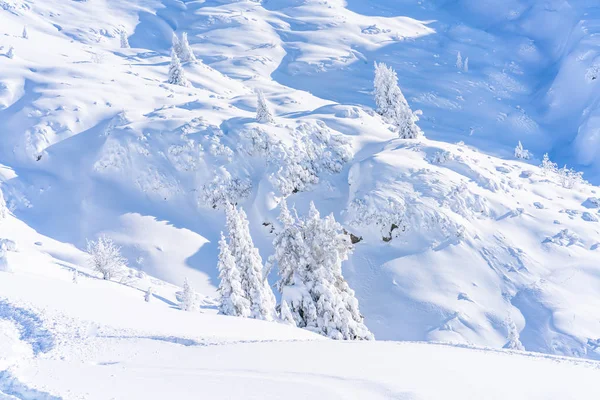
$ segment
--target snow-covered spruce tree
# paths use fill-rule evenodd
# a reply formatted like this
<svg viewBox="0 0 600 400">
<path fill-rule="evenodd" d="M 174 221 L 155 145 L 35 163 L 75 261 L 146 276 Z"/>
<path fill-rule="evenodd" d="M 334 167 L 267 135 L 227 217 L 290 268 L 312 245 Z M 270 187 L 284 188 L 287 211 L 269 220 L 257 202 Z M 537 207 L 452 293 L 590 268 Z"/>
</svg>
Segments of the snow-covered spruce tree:
<svg viewBox="0 0 600 400">
<path fill-rule="evenodd" d="M 464 72 L 468 72 L 469 70 L 469 59 L 467 56 L 466 59 L 464 61 L 463 70 Z"/>
<path fill-rule="evenodd" d="M 6 202 L 3 193 L 1 185 L 0 188 L 0 220 L 4 219 L 6 216 L 8 211 L 7 208 Z"/>
<path fill-rule="evenodd" d="M 347 259 L 352 249 L 349 237 L 344 232 L 340 224 L 336 222 L 332 214 L 323 219 L 312 202 L 308 216 L 294 223 L 301 233 L 302 240 L 291 246 L 284 238 L 289 238 L 291 229 L 284 230 L 276 240 L 279 246 L 276 256 L 279 266 L 284 268 L 280 273 L 280 281 L 278 285 L 282 294 L 282 299 L 289 303 L 292 316 L 298 326 L 312 330 L 334 339 L 345 340 L 373 340 L 373 335 L 364 324 L 354 292 L 343 278 L 341 266 L 342 262 Z M 286 260 L 301 260 L 293 268 L 292 279 L 286 269 Z M 301 254 L 288 254 L 297 251 Z"/>
<path fill-rule="evenodd" d="M 130 45 L 128 40 L 128 36 L 127 32 L 123 29 L 124 30 L 120 30 L 120 47 L 123 48 L 130 48 Z"/>
<path fill-rule="evenodd" d="M 275 316 L 275 298 L 266 278 L 263 274 L 263 269 L 262 260 L 258 251 L 254 246 L 250 233 L 248 220 L 244 211 L 234 206 L 226 207 L 227 226 L 229 234 L 229 244 L 231 252 L 235 260 L 236 265 L 240 272 L 241 278 L 241 285 L 244 292 L 244 297 L 250 301 L 250 317 L 253 318 L 267 320 L 273 320 Z"/>
<path fill-rule="evenodd" d="M 461 53 L 460 50 L 457 54 L 456 63 L 456 68 L 459 70 L 463 70 L 463 62 Z"/>
<path fill-rule="evenodd" d="M 224 315 L 243 317 L 250 317 L 250 301 L 244 297 L 244 293 L 241 283 L 241 275 L 230 249 L 222 232 L 219 244 L 219 253 L 218 266 L 220 282 L 218 289 L 220 295 L 219 304 L 219 312 Z"/>
<path fill-rule="evenodd" d="M 290 309 L 286 301 L 282 300 L 280 307 L 280 319 L 286 324 L 296 326 L 296 322 L 293 317 Z"/>
<path fill-rule="evenodd" d="M 11 46 L 6 54 L 6 55 L 9 59 L 13 59 L 15 55 L 14 47 Z"/>
<path fill-rule="evenodd" d="M 181 53 L 181 44 L 175 32 L 173 32 L 172 37 L 172 51 L 174 51 L 177 56 L 180 57 Z"/>
<path fill-rule="evenodd" d="M 526 350 L 520 341 L 518 330 L 513 320 L 509 317 L 506 322 L 507 329 L 508 333 L 508 341 L 503 347 L 507 349 L 520 350 Z"/>
<path fill-rule="evenodd" d="M 519 141 L 517 146 L 516 147 L 514 152 L 515 158 L 519 159 L 523 159 L 527 160 L 531 158 L 531 153 L 527 150 L 524 149 L 520 141 Z"/>
<path fill-rule="evenodd" d="M 186 311 L 194 311 L 197 309 L 196 296 L 186 277 L 184 281 L 183 292 L 181 298 L 180 306 L 181 310 Z"/>
<path fill-rule="evenodd" d="M 375 63 L 375 73 L 374 88 L 375 100 L 377 107 L 377 112 L 385 118 L 385 120 L 395 126 L 400 138 L 407 139 L 413 139 L 422 135 L 422 131 L 417 125 L 419 111 L 413 112 L 407 102 L 398 85 L 398 78 L 396 72 L 390 67 L 383 63 Z"/>
<path fill-rule="evenodd" d="M 197 61 L 192 49 L 188 41 L 187 33 L 183 31 L 180 46 L 178 55 L 182 63 L 191 62 L 195 62 Z"/>
<path fill-rule="evenodd" d="M 256 90 L 257 100 L 257 107 L 256 118 L 257 122 L 262 123 L 273 123 L 274 121 L 273 115 L 270 109 L 262 91 L 260 90 Z"/>
<path fill-rule="evenodd" d="M 22 37 L 23 39 L 27 39 L 29 38 L 28 33 L 26 26 L 23 28 Z"/>
<path fill-rule="evenodd" d="M 169 69 L 168 82 L 170 84 L 187 87 L 189 83 L 186 78 L 183 68 L 179 59 L 174 48 L 171 53 L 171 61 Z"/>
<path fill-rule="evenodd" d="M 75 267 L 73 270 L 72 281 L 72 283 L 77 284 L 79 280 L 78 278 L 79 274 L 77 269 Z"/>
<path fill-rule="evenodd" d="M 145 293 L 145 294 L 144 298 L 145 302 L 150 302 L 153 295 L 153 289 L 150 285 Z"/>
<path fill-rule="evenodd" d="M 126 266 L 127 260 L 121 256 L 120 247 L 116 246 L 112 240 L 105 235 L 101 235 L 97 241 L 87 241 L 87 253 L 89 254 L 89 258 L 88 262 L 91 268 L 102 274 L 104 280 L 109 280 L 116 276 Z"/>
</svg>

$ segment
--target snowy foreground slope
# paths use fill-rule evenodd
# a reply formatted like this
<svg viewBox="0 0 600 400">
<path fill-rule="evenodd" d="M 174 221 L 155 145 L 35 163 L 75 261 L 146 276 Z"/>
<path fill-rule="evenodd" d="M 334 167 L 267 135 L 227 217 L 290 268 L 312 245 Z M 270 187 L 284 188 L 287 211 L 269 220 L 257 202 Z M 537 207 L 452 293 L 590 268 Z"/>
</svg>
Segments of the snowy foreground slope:
<svg viewBox="0 0 600 400">
<path fill-rule="evenodd" d="M 271 254 L 281 198 L 303 215 L 313 200 L 323 216 L 331 212 L 359 241 L 343 272 L 357 296 L 366 323 L 377 339 L 450 342 L 501 349 L 519 343 L 532 352 L 600 359 L 600 195 L 598 187 L 552 167 L 540 168 L 542 153 L 588 168 L 593 184 L 595 180 L 595 69 L 593 4 L 583 1 L 561 2 L 569 11 L 569 29 L 582 29 L 572 42 L 555 47 L 553 31 L 539 32 L 563 7 L 526 7 L 529 1 L 511 1 L 512 18 L 484 27 L 478 2 L 314 1 L 269 0 L 262 3 L 248 1 L 96 0 L 80 1 L 0 0 L 0 181 L 11 214 L 0 222 L 0 238 L 14 239 L 21 252 L 7 252 L 13 273 L 0 272 L 0 330 L 10 365 L 27 353 L 32 360 L 15 366 L 2 375 L 1 391 L 27 396 L 19 381 L 31 381 L 67 398 L 48 358 L 65 356 L 64 372 L 87 365 L 89 380 L 99 384 L 94 374 L 117 374 L 130 359 L 145 365 L 145 353 L 156 351 L 164 372 L 171 367 L 170 351 L 189 352 L 190 370 L 206 368 L 204 356 L 191 353 L 219 351 L 218 343 L 259 352 L 249 341 L 286 340 L 267 352 L 275 364 L 284 353 L 320 354 L 370 356 L 380 351 L 394 377 L 439 350 L 441 359 L 424 365 L 454 369 L 454 357 L 497 367 L 508 354 L 418 344 L 341 344 L 324 341 L 299 345 L 286 341 L 322 338 L 281 325 L 213 316 L 218 238 L 224 228 L 223 197 L 244 207 L 250 219 L 253 238 L 264 260 Z M 424 110 L 420 123 L 426 138 L 402 141 L 372 109 L 373 62 L 384 61 L 395 67 L 410 105 Z M 84 277 L 78 286 L 71 283 L 71 268 L 83 266 L 86 239 L 108 234 L 121 246 L 130 266 L 148 275 L 131 274 L 125 287 Z M 514 390 L 528 378 L 546 381 L 546 393 L 561 393 L 547 383 L 593 392 L 585 375 L 597 364 L 514 356 Z M 172 33 L 186 32 L 198 61 L 183 64 L 189 87 L 167 84 Z M 204 299 L 206 314 L 187 314 L 174 310 L 176 292 L 186 276 Z M 276 116 L 272 124 L 257 123 L 255 88 L 263 91 Z M 571 66 L 577 73 L 579 97 L 567 107 L 559 94 L 568 91 Z M 396 390 L 420 393 L 444 389 L 413 380 Z M 204 375 L 215 383 L 240 369 L 249 374 L 265 372 L 223 363 L 222 377 Z M 514 160 L 512 149 L 520 139 L 534 154 L 531 160 Z M 143 303 L 143 293 L 150 284 L 160 286 L 152 303 Z M 545 365 L 547 376 L 530 377 L 531 363 Z M 352 371 L 339 376 L 323 369 L 324 382 L 352 377 Z M 136 371 L 158 386 L 150 365 Z M 457 51 L 470 59 L 469 68 L 457 69 Z M 385 394 L 386 387 L 366 383 L 360 388 Z M 374 370 L 371 378 L 383 385 L 388 376 Z M 577 376 L 564 382 L 552 378 L 572 373 Z M 121 31 L 132 48 L 120 48 Z M 273 391 L 285 385 L 273 377 Z M 464 372 L 482 373 L 472 366 Z"/>
<path fill-rule="evenodd" d="M 339 342 L 279 323 L 219 316 L 208 298 L 202 301 L 201 312 L 187 313 L 174 306 L 176 287 L 146 276 L 128 285 L 97 279 L 92 271 L 52 258 L 51 253 L 77 261 L 82 255 L 77 250 L 42 236 L 10 216 L 3 224 L 25 245 L 17 252 L 11 252 L 8 260 L 19 269 L 11 274 L 2 273 L 0 288 L 0 399 L 190 399 L 199 397 L 213 399 L 250 398 L 271 399 L 482 399 L 596 399 L 599 395 L 600 364 L 596 362 L 522 352 L 407 342 Z M 144 302 L 142 287 L 153 284 L 155 293 L 150 302 Z M 71 281 L 73 267 L 79 270 L 78 284 Z"/>
</svg>

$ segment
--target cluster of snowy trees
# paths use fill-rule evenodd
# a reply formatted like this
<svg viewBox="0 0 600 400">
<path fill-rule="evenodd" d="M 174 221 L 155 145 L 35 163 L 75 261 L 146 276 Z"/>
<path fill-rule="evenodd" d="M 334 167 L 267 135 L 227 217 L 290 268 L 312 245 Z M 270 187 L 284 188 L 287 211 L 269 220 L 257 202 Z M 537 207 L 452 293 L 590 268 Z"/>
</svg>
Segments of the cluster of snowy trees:
<svg viewBox="0 0 600 400">
<path fill-rule="evenodd" d="M 463 60 L 460 50 L 457 54 L 456 64 L 456 68 L 460 71 L 468 72 L 469 70 L 469 58 L 467 57 Z"/>
<path fill-rule="evenodd" d="M 358 307 L 358 301 L 342 275 L 341 265 L 348 257 L 352 249 L 349 237 L 332 215 L 322 218 L 312 202 L 307 217 L 299 218 L 290 212 L 284 199 L 281 204 L 280 222 L 282 226 L 273 243 L 275 254 L 270 258 L 265 272 L 261 258 L 253 244 L 245 212 L 233 206 L 227 209 L 228 242 L 223 235 L 219 243 L 220 251 L 218 265 L 221 282 L 219 286 L 220 300 L 220 313 L 227 315 L 272 320 L 276 317 L 275 297 L 267 282 L 268 271 L 276 265 L 279 270 L 279 280 L 276 286 L 283 298 L 278 308 L 280 321 L 311 330 L 334 339 L 353 340 L 368 340 L 374 337 L 364 323 Z"/>
<path fill-rule="evenodd" d="M 185 31 L 180 40 L 174 32 L 173 34 L 171 56 L 171 62 L 169 67 L 168 82 L 170 84 L 181 86 L 191 86 L 185 75 L 185 72 L 181 63 L 192 63 L 197 61 L 192 49 L 188 41 L 187 34 Z"/>
<path fill-rule="evenodd" d="M 407 139 L 415 139 L 422 135 L 422 130 L 415 124 L 419 120 L 420 110 L 413 112 L 407 102 L 398 84 L 398 78 L 396 72 L 390 67 L 383 63 L 375 63 L 375 76 L 374 85 L 375 89 L 374 94 L 378 113 L 383 116 L 386 121 L 394 126 L 400 138 Z"/>
</svg>

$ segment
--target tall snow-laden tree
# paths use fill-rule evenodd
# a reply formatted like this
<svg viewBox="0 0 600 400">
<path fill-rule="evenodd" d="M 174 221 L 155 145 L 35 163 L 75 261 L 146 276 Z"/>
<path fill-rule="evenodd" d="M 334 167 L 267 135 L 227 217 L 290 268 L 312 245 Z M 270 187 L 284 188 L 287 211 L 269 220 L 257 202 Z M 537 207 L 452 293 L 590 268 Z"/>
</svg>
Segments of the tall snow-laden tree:
<svg viewBox="0 0 600 400">
<path fill-rule="evenodd" d="M 116 246 L 112 240 L 105 235 L 101 235 L 97 241 L 87 241 L 87 253 L 89 254 L 89 258 L 88 262 L 91 268 L 101 273 L 104 280 L 109 280 L 116 276 L 126 265 L 127 261 L 121 254 L 120 247 Z"/>
<path fill-rule="evenodd" d="M 227 225 L 230 240 L 229 244 L 231 252 L 235 260 L 236 265 L 240 272 L 241 278 L 241 285 L 244 292 L 244 297 L 250 301 L 250 316 L 253 318 L 267 320 L 273 320 L 275 316 L 275 298 L 266 278 L 263 274 L 263 269 L 262 260 L 258 251 L 254 246 L 250 233 L 248 220 L 244 211 L 234 206 L 230 206 L 226 208 Z"/>
<path fill-rule="evenodd" d="M 220 314 L 243 317 L 250 317 L 250 301 L 245 298 L 245 294 L 242 288 L 240 271 L 239 271 L 234 258 L 222 232 L 219 244 L 219 253 L 218 266 L 220 282 L 218 289 L 220 295 L 219 304 L 219 310 Z"/>
<path fill-rule="evenodd" d="M 280 270 L 280 278 L 278 287 L 282 294 L 282 301 L 286 301 L 289 305 L 292 316 L 298 326 L 312 330 L 334 339 L 355 340 L 371 340 L 373 336 L 364 323 L 354 292 L 343 278 L 341 266 L 343 261 L 347 259 L 352 249 L 349 237 L 345 234 L 341 225 L 337 223 L 332 215 L 322 218 L 312 202 L 308 216 L 299 221 L 292 221 L 278 235 L 274 242 L 276 249 L 275 257 Z M 285 207 L 282 207 L 283 220 L 289 220 Z"/>
<path fill-rule="evenodd" d="M 458 70 L 462 70 L 463 68 L 463 62 L 461 53 L 460 50 L 457 54 L 456 63 L 456 67 Z"/>
<path fill-rule="evenodd" d="M 127 32 L 125 30 L 121 30 L 120 33 L 120 47 L 123 48 L 130 48 L 130 44 L 129 44 Z"/>
<path fill-rule="evenodd" d="M 507 328 L 508 334 L 508 340 L 504 347 L 504 348 L 516 350 L 526 350 L 520 341 L 519 336 L 519 332 L 512 318 L 508 317 L 505 324 Z"/>
<path fill-rule="evenodd" d="M 186 78 L 183 68 L 179 59 L 176 53 L 175 49 L 173 49 L 171 55 L 171 63 L 169 69 L 168 83 L 170 84 L 187 87 L 189 83 Z"/>
<path fill-rule="evenodd" d="M 183 292 L 181 296 L 180 308 L 184 311 L 195 311 L 197 308 L 196 298 L 196 294 L 191 287 L 186 277 L 184 281 Z"/>
<path fill-rule="evenodd" d="M 385 120 L 395 126 L 400 138 L 407 139 L 413 139 L 422 135 L 422 131 L 417 125 L 419 111 L 413 112 L 407 102 L 398 85 L 398 78 L 396 72 L 390 67 L 383 63 L 375 63 L 375 73 L 374 88 L 375 100 L 377 107 L 377 112 L 384 117 Z"/>
<path fill-rule="evenodd" d="M 79 280 L 78 278 L 79 274 L 77 269 L 75 267 L 73 270 L 72 281 L 72 283 L 77 284 Z"/>
<path fill-rule="evenodd" d="M 173 32 L 172 37 L 172 51 L 174 51 L 177 56 L 180 57 L 181 51 L 181 43 L 175 32 Z"/>
<path fill-rule="evenodd" d="M 29 38 L 28 33 L 26 26 L 23 28 L 22 37 L 23 39 L 27 39 Z"/>
<path fill-rule="evenodd" d="M 14 47 L 11 46 L 6 54 L 6 55 L 9 59 L 13 59 L 15 55 L 15 52 Z"/>
<path fill-rule="evenodd" d="M 257 100 L 257 107 L 256 118 L 257 122 L 262 123 L 274 123 L 274 118 L 272 113 L 262 91 L 260 90 L 256 90 Z"/>
<path fill-rule="evenodd" d="M 193 62 L 197 61 L 197 60 L 189 43 L 188 40 L 187 32 L 183 32 L 179 48 L 180 49 L 178 55 L 182 63 L 183 62 Z"/>
<path fill-rule="evenodd" d="M 6 217 L 7 213 L 7 207 L 5 199 L 3 193 L 1 185 L 0 188 L 0 220 L 4 219 Z"/>
<path fill-rule="evenodd" d="M 466 57 L 465 61 L 464 59 L 464 63 L 463 68 L 464 72 L 468 72 L 469 70 L 469 57 Z"/>
</svg>

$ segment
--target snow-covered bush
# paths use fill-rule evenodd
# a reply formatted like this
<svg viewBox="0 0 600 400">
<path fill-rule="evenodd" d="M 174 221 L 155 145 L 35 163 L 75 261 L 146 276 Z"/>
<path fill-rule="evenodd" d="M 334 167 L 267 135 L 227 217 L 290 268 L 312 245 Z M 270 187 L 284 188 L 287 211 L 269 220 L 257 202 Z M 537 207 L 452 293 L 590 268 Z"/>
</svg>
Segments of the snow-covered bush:
<svg viewBox="0 0 600 400">
<path fill-rule="evenodd" d="M 280 143 L 272 146 L 270 161 L 277 169 L 269 178 L 275 187 L 277 187 L 282 195 L 286 196 L 294 192 L 307 190 L 308 186 L 319 182 L 319 176 L 322 172 L 339 173 L 343 167 L 351 158 L 349 141 L 344 137 L 338 134 L 334 134 L 323 122 L 319 121 L 315 124 L 303 124 L 298 127 L 293 134 L 293 143 L 290 147 Z"/>
<path fill-rule="evenodd" d="M 4 238 L 3 238 L 1 239 L 0 240 L 0 248 L 3 248 L 7 251 L 13 252 L 17 252 L 18 248 L 16 242 L 12 240 Z"/>
<path fill-rule="evenodd" d="M 173 48 L 171 55 L 171 61 L 169 69 L 168 78 L 168 83 L 171 84 L 186 87 L 190 85 L 185 76 L 184 70 L 178 57 L 175 50 Z"/>
<path fill-rule="evenodd" d="M 442 150 L 437 152 L 431 157 L 430 162 L 434 164 L 443 164 L 454 159 L 454 154 L 450 152 Z"/>
<path fill-rule="evenodd" d="M 274 319 L 276 315 L 275 310 L 275 298 L 273 293 L 263 272 L 262 260 L 258 251 L 254 246 L 250 233 L 247 218 L 244 211 L 233 206 L 226 207 L 227 226 L 229 235 L 229 247 L 241 276 L 241 286 L 244 293 L 244 297 L 250 301 L 250 317 L 270 321 Z"/>
<path fill-rule="evenodd" d="M 183 291 L 181 294 L 180 305 L 180 309 L 184 311 L 196 311 L 198 306 L 197 299 L 197 295 L 191 287 L 186 277 L 184 281 Z"/>
<path fill-rule="evenodd" d="M 283 202 L 280 219 L 285 227 L 278 235 L 274 242 L 275 250 L 274 260 L 280 268 L 280 279 L 277 285 L 282 294 L 281 319 L 290 320 L 285 309 L 288 304 L 291 315 L 297 326 L 312 330 L 330 338 L 341 340 L 373 340 L 373 335 L 364 324 L 354 292 L 343 278 L 341 266 L 343 261 L 347 260 L 352 248 L 349 237 L 331 215 L 322 219 L 312 201 L 308 216 L 300 220 L 293 218 Z"/>
<path fill-rule="evenodd" d="M 257 122 L 266 124 L 274 122 L 273 114 L 266 100 L 262 91 L 260 90 L 256 90 L 257 100 L 257 105 L 256 118 Z"/>
<path fill-rule="evenodd" d="M 420 111 L 413 112 L 407 102 L 398 85 L 398 78 L 396 72 L 390 67 L 383 63 L 375 63 L 375 78 L 374 82 L 375 92 L 375 100 L 377 107 L 377 112 L 385 118 L 387 122 L 393 124 L 401 139 L 414 139 L 422 135 L 422 131 L 416 124 L 419 118 Z"/>
<path fill-rule="evenodd" d="M 243 317 L 250 317 L 250 301 L 245 296 L 241 282 L 241 275 L 235 260 L 222 232 L 219 244 L 219 252 L 218 267 L 220 283 L 218 288 L 219 296 L 219 310 L 220 314 Z"/>
<path fill-rule="evenodd" d="M 153 297 L 153 289 L 150 285 L 145 293 L 144 298 L 145 302 L 150 302 L 152 297 Z"/>
<path fill-rule="evenodd" d="M 7 258 L 6 257 L 6 252 L 4 248 L 0 247 L 0 272 L 12 272 L 12 269 L 8 262 Z"/>
<path fill-rule="evenodd" d="M 127 261 L 121 254 L 120 247 L 116 246 L 110 238 L 102 234 L 97 241 L 87 241 L 87 253 L 89 254 L 89 258 L 88 262 L 90 267 L 96 271 L 101 273 L 104 280 L 109 280 L 117 276 L 126 266 Z"/>
<path fill-rule="evenodd" d="M 130 44 L 129 44 L 127 32 L 123 29 L 124 30 L 120 30 L 119 35 L 120 33 L 120 47 L 123 48 L 130 48 Z"/>
<path fill-rule="evenodd" d="M 201 203 L 215 209 L 222 209 L 229 205 L 235 205 L 249 196 L 252 190 L 251 180 L 234 177 L 223 167 L 221 167 L 215 171 L 215 176 L 212 181 L 204 185 L 200 191 L 200 199 Z"/>
<path fill-rule="evenodd" d="M 583 178 L 583 172 L 579 172 L 569 168 L 568 169 L 566 165 L 562 168 L 558 168 L 558 165 L 550 160 L 548 154 L 545 154 L 543 158 L 541 166 L 540 166 L 545 174 L 554 174 L 557 178 L 560 185 L 567 189 L 573 188 L 578 185 L 587 183 Z"/>
<path fill-rule="evenodd" d="M 515 149 L 514 154 L 515 158 L 520 159 L 528 160 L 531 158 L 531 154 L 528 150 L 524 149 L 521 142 L 519 140 L 518 144 Z"/>
<path fill-rule="evenodd" d="M 280 320 L 284 322 L 286 324 L 296 326 L 296 322 L 294 319 L 290 309 L 286 301 L 284 299 L 281 303 L 280 308 Z"/>
</svg>

